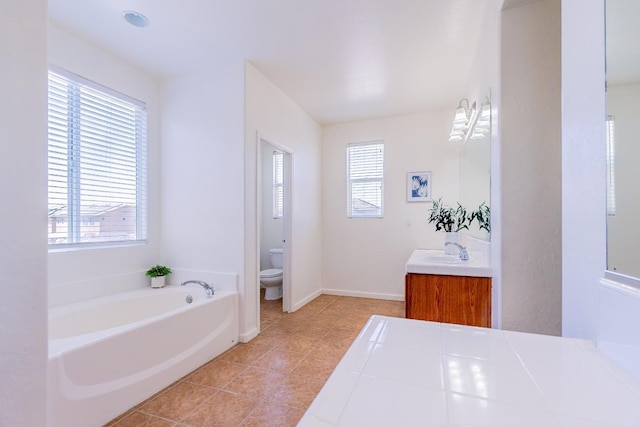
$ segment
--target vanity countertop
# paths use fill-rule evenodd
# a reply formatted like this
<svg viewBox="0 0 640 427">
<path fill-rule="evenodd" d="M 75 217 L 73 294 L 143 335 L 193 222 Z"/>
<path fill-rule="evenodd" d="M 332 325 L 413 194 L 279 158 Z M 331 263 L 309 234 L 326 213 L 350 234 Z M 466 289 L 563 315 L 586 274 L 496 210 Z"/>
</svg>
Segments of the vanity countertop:
<svg viewBox="0 0 640 427">
<path fill-rule="evenodd" d="M 491 265 L 487 256 L 479 252 L 469 252 L 469 261 L 459 261 L 457 255 L 445 255 L 443 250 L 415 249 L 406 264 L 406 273 L 446 275 L 480 277 L 492 277 Z"/>
<path fill-rule="evenodd" d="M 300 421 L 299 426 L 417 426 L 568 427 L 640 426 L 640 384 L 619 369 L 598 351 L 590 341 L 559 337 L 380 316 L 371 317 Z"/>
</svg>

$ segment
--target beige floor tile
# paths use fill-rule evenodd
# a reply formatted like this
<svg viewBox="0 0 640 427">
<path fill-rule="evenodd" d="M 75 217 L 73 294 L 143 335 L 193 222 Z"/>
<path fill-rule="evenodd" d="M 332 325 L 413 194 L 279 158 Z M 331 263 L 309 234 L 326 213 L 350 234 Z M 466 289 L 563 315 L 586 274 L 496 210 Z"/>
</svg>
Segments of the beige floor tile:
<svg viewBox="0 0 640 427">
<path fill-rule="evenodd" d="M 279 383 L 267 398 L 267 401 L 303 410 L 306 410 L 313 400 L 324 384 L 324 381 L 309 377 L 294 375 L 289 375 L 283 381 Z"/>
<path fill-rule="evenodd" d="M 357 336 L 361 329 L 353 330 L 355 329 L 342 329 L 335 327 L 327 333 L 323 340 L 332 341 L 337 343 L 344 347 L 348 348 Z"/>
<path fill-rule="evenodd" d="M 297 312 L 291 313 L 286 316 L 286 320 L 293 322 L 303 323 L 307 321 L 318 313 L 320 311 L 299 310 Z"/>
<path fill-rule="evenodd" d="M 340 342 L 332 341 L 327 339 L 323 339 L 307 354 L 313 356 L 311 357 L 316 357 L 334 361 L 337 364 L 344 355 L 350 344 L 345 346 L 344 342 Z"/>
<path fill-rule="evenodd" d="M 267 353 L 259 360 L 254 365 L 254 366 L 262 369 L 288 373 L 292 371 L 299 362 L 304 358 L 305 354 L 286 351 L 276 347 Z"/>
<path fill-rule="evenodd" d="M 156 398 L 162 394 L 166 393 L 168 391 L 175 386 L 180 383 L 180 380 L 177 380 L 170 385 L 159 391 L 154 394 L 145 400 L 141 402 L 133 408 L 131 409 L 136 409 L 140 408 Z"/>
<path fill-rule="evenodd" d="M 199 368 L 185 379 L 184 381 L 218 388 L 222 388 L 227 384 L 235 379 L 240 374 L 247 369 L 248 365 L 227 362 L 219 359 L 216 359 Z"/>
<path fill-rule="evenodd" d="M 315 298 L 313 301 L 319 303 L 329 303 L 335 301 L 338 297 L 334 295 L 322 294 Z"/>
<path fill-rule="evenodd" d="M 312 306 L 305 305 L 297 311 L 291 314 L 295 314 L 298 313 L 306 315 L 313 316 L 317 314 L 323 309 L 327 306 L 322 305 Z"/>
<path fill-rule="evenodd" d="M 155 415 L 172 420 L 179 421 L 210 397 L 218 391 L 216 389 L 196 384 L 182 382 L 143 406 L 138 411 Z"/>
<path fill-rule="evenodd" d="M 321 337 L 317 336 L 308 336 L 294 333 L 283 341 L 278 344 L 277 348 L 286 351 L 305 354 L 307 353 L 320 341 Z"/>
<path fill-rule="evenodd" d="M 265 333 L 261 332 L 258 336 L 251 341 L 253 343 L 266 346 L 272 348 L 277 346 L 287 339 L 291 335 L 287 333 L 283 333 L 275 328 L 274 330 L 274 331 L 278 333 Z"/>
<path fill-rule="evenodd" d="M 349 331 L 359 331 L 365 326 L 371 315 L 349 315 L 341 319 L 335 324 L 334 328 L 341 329 Z"/>
<path fill-rule="evenodd" d="M 163 419 L 153 415 L 136 412 L 130 412 L 113 424 L 108 424 L 108 426 L 121 427 L 172 427 L 176 425 L 176 422 Z"/>
<path fill-rule="evenodd" d="M 254 367 L 250 367 L 233 381 L 225 386 L 224 391 L 241 394 L 254 399 L 264 399 L 276 386 L 280 382 L 286 377 L 286 374 L 280 372 L 261 369 Z"/>
<path fill-rule="evenodd" d="M 334 360 L 316 357 L 317 356 L 307 355 L 296 367 L 293 371 L 295 375 L 311 377 L 323 381 L 323 382 L 327 380 L 335 368 L 337 362 Z"/>
<path fill-rule="evenodd" d="M 303 327 L 295 331 L 292 335 L 301 335 L 309 337 L 321 339 L 333 328 L 333 324 L 323 323 L 317 323 L 310 321 Z"/>
<path fill-rule="evenodd" d="M 275 324 L 272 324 L 271 326 L 265 327 L 262 328 L 260 333 L 259 336 L 284 336 L 285 337 L 291 334 L 291 332 L 287 332 L 283 331 L 276 327 L 275 328 Z"/>
<path fill-rule="evenodd" d="M 269 351 L 272 348 L 267 346 L 252 343 L 246 344 L 239 344 L 231 351 L 222 356 L 221 360 L 229 362 L 249 365 L 253 363 Z"/>
<path fill-rule="evenodd" d="M 309 323 L 315 324 L 326 325 L 331 327 L 337 323 L 345 314 L 342 313 L 338 314 L 332 312 L 330 313 L 321 312 L 321 313 L 314 317 L 310 319 Z"/>
<path fill-rule="evenodd" d="M 212 397 L 197 409 L 190 414 L 183 420 L 182 425 L 194 427 L 227 427 L 238 426 L 254 409 L 257 405 L 258 401 L 239 395 L 220 391 Z"/>
<path fill-rule="evenodd" d="M 243 427 L 292 427 L 296 426 L 304 414 L 303 410 L 275 404 L 263 402 L 252 412 L 242 424 Z"/>
<path fill-rule="evenodd" d="M 292 333 L 301 327 L 301 323 L 297 321 L 292 321 L 285 318 L 280 320 L 276 322 L 269 327 L 273 328 L 277 328 L 283 332 Z"/>
</svg>

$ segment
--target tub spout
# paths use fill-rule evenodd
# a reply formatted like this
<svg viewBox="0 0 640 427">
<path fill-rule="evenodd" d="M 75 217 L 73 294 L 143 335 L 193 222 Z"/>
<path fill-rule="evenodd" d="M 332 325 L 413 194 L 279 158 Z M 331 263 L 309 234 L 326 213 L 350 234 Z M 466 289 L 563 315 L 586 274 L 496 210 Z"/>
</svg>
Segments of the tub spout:
<svg viewBox="0 0 640 427">
<path fill-rule="evenodd" d="M 184 286 L 188 284 L 197 284 L 201 286 L 205 289 L 207 298 L 212 298 L 215 292 L 213 288 L 207 283 L 203 281 L 199 280 L 187 280 L 189 281 L 182 282 L 180 286 Z"/>
</svg>

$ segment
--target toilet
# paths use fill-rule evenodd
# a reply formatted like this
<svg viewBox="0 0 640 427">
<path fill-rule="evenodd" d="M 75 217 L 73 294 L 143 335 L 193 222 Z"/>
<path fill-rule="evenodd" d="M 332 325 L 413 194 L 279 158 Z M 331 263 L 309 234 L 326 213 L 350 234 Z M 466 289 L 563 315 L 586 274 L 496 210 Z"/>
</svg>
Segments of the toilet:
<svg viewBox="0 0 640 427">
<path fill-rule="evenodd" d="M 282 268 L 283 264 L 283 250 L 279 248 L 269 249 L 270 260 L 272 268 L 260 271 L 260 278 L 261 288 L 265 288 L 265 300 L 276 300 L 282 298 L 282 290 L 283 272 Z"/>
</svg>

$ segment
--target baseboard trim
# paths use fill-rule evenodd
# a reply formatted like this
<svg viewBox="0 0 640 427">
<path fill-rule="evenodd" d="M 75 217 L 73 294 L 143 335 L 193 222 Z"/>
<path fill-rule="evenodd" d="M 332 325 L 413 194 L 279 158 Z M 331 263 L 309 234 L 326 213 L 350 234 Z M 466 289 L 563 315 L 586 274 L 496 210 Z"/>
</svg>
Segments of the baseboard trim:
<svg viewBox="0 0 640 427">
<path fill-rule="evenodd" d="M 293 308 L 293 312 L 294 312 L 301 308 L 308 303 L 323 293 L 323 291 L 321 290 L 317 290 L 305 298 L 294 304 L 292 308 Z"/>
<path fill-rule="evenodd" d="M 370 292 L 351 291 L 335 289 L 326 289 L 326 288 L 321 291 L 322 295 L 323 294 L 342 296 L 379 299 L 398 301 L 404 301 L 404 294 L 390 294 Z"/>
<path fill-rule="evenodd" d="M 259 332 L 257 328 L 253 328 L 253 329 L 246 333 L 242 334 L 240 334 L 238 340 L 242 343 L 247 343 L 257 336 Z"/>
</svg>

